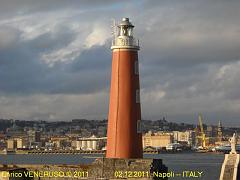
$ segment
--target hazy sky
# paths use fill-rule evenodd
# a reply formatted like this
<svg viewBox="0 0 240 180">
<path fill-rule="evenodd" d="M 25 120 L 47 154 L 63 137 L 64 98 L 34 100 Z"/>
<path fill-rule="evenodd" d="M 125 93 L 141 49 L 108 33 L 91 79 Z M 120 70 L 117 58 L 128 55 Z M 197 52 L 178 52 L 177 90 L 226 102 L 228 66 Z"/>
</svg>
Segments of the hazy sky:
<svg viewBox="0 0 240 180">
<path fill-rule="evenodd" d="M 240 0 L 204 0 L 198 1 L 188 0 L 144 0 L 126 1 L 98 0 L 94 1 L 84 0 L 0 0 L 0 118 L 58 120 L 70 120 L 74 118 L 102 119 L 107 117 L 108 111 L 109 91 L 111 68 L 111 19 L 119 20 L 123 17 L 129 17 L 135 27 L 134 33 L 140 40 L 141 51 L 139 50 L 142 113 L 143 119 L 159 119 L 165 115 L 169 121 L 197 123 L 197 113 L 203 113 L 205 123 L 214 124 L 221 120 L 224 126 L 236 125 L 240 126 L 240 13 Z"/>
</svg>

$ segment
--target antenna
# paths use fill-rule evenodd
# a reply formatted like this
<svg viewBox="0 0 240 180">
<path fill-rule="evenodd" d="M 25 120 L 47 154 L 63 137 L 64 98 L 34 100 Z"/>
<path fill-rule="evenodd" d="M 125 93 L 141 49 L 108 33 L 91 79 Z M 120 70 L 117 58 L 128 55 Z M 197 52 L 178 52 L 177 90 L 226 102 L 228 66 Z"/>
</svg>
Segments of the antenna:
<svg viewBox="0 0 240 180">
<path fill-rule="evenodd" d="M 117 36 L 117 31 L 116 20 L 115 19 L 111 19 L 112 21 L 112 34 L 114 38 Z"/>
</svg>

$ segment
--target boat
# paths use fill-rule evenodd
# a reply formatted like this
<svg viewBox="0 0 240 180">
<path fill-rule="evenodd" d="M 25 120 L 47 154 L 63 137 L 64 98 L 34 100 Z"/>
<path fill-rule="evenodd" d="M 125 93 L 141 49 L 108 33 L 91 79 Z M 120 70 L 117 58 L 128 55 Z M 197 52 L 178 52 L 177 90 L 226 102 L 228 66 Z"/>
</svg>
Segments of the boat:
<svg viewBox="0 0 240 180">
<path fill-rule="evenodd" d="M 182 151 L 182 145 L 178 143 L 171 143 L 167 145 L 166 148 L 167 151 Z"/>
<path fill-rule="evenodd" d="M 213 149 L 214 151 L 219 152 L 229 153 L 231 150 L 231 145 L 230 144 L 226 144 L 228 145 L 217 146 Z M 240 144 L 236 145 L 236 149 L 239 153 L 240 151 Z"/>
<path fill-rule="evenodd" d="M 3 152 L 3 154 L 7 155 L 11 155 L 16 154 L 16 151 L 14 150 L 10 150 L 4 149 Z"/>
</svg>

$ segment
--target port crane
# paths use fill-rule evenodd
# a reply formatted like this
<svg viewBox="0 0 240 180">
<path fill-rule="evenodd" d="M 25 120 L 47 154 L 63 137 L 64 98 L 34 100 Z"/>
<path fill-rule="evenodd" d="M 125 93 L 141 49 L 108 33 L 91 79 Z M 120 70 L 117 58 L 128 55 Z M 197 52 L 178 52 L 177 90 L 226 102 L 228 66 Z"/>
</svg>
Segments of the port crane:
<svg viewBox="0 0 240 180">
<path fill-rule="evenodd" d="M 203 125 L 202 121 L 203 123 L 202 119 L 203 119 L 201 114 L 199 114 L 198 117 L 198 121 L 200 130 L 198 134 L 197 139 L 200 139 L 202 148 L 205 149 L 206 149 L 206 138 L 207 140 L 206 135 L 204 131 Z"/>
</svg>

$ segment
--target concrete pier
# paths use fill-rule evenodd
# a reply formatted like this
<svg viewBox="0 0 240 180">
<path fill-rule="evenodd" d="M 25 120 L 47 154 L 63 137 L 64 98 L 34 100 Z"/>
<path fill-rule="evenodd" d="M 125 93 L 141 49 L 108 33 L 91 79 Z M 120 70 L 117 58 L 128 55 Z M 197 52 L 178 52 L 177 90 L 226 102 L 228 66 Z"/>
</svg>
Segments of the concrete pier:
<svg viewBox="0 0 240 180">
<path fill-rule="evenodd" d="M 168 171 L 167 167 L 163 164 L 161 159 L 124 159 L 104 158 L 100 158 L 95 160 L 92 164 L 88 165 L 16 165 L 12 165 L 4 166 L 0 167 L 0 180 L 8 180 L 12 179 L 17 180 L 23 179 L 52 180 L 56 180 L 60 179 L 64 180 L 77 179 L 83 179 L 94 180 L 103 179 L 107 180 L 122 179 L 127 179 L 150 180 L 166 180 L 171 175 Z M 14 175 L 23 176 L 18 178 L 14 177 L 7 177 L 8 172 Z"/>
<path fill-rule="evenodd" d="M 225 154 L 225 158 L 223 163 L 220 176 L 220 180 L 240 180 L 239 167 L 239 154 Z"/>
<path fill-rule="evenodd" d="M 163 164 L 161 159 L 127 159 L 104 158 L 100 159 L 97 159 L 93 164 L 92 170 L 92 174 L 95 174 L 97 178 L 110 179 L 137 179 L 142 180 L 159 179 L 169 179 L 166 177 L 164 178 L 160 177 L 160 176 L 167 175 L 168 169 L 164 164 Z M 159 176 L 154 176 L 154 174 L 158 174 Z"/>
</svg>

